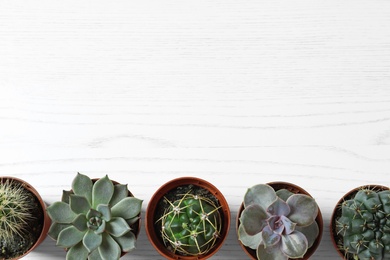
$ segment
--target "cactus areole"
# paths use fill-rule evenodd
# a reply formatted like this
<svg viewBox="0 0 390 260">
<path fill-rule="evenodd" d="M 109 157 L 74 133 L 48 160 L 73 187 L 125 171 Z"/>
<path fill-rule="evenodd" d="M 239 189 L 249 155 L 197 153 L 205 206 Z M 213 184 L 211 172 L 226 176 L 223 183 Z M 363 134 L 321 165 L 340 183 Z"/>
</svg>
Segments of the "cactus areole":
<svg viewBox="0 0 390 260">
<path fill-rule="evenodd" d="M 222 245 L 228 231 L 230 220 L 230 212 L 226 201 L 220 192 L 213 186 L 209 183 L 203 180 L 191 177 L 182 177 L 174 180 L 161 187 L 155 194 L 148 206 L 146 214 L 146 228 L 149 239 L 158 252 L 168 259 L 203 259 L 208 258 L 216 252 Z"/>
<path fill-rule="evenodd" d="M 377 260 L 390 260 L 390 191 L 388 187 L 376 185 L 369 186 L 361 186 L 346 194 L 338 203 L 333 213 L 332 218 L 331 230 L 332 240 L 336 248 L 341 256 L 346 259 L 356 260 L 360 259 Z"/>
</svg>

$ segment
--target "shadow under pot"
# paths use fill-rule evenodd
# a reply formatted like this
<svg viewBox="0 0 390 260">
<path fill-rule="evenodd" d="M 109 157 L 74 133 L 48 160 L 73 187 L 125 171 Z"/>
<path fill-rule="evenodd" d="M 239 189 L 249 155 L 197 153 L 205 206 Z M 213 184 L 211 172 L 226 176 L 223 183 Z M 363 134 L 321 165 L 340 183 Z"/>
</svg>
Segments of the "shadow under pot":
<svg viewBox="0 0 390 260">
<path fill-rule="evenodd" d="M 48 235 L 56 241 L 56 245 L 66 250 L 68 259 L 118 259 L 129 252 L 135 249 L 136 242 L 141 226 L 140 214 L 143 201 L 135 197 L 128 189 L 126 184 L 121 184 L 115 181 L 109 179 L 107 175 L 98 179 L 90 179 L 88 176 L 78 173 L 72 183 L 72 190 L 63 192 L 61 201 L 55 202 L 47 208 L 48 214 L 52 220 L 52 224 L 49 231 Z"/>
<path fill-rule="evenodd" d="M 248 189 L 244 197 L 244 200 L 239 209 L 236 224 L 236 229 L 239 242 L 244 252 L 252 259 L 309 259 L 314 253 L 321 242 L 323 230 L 323 221 L 321 212 L 317 204 L 310 194 L 302 188 L 296 185 L 285 182 L 273 182 L 266 184 L 258 184 Z"/>
<path fill-rule="evenodd" d="M 221 192 L 214 186 L 205 180 L 193 177 L 182 177 L 167 182 L 156 191 L 149 202 L 146 212 L 146 232 L 149 239 L 154 248 L 163 256 L 168 259 L 179 259 L 188 260 L 209 258 L 221 248 L 230 228 L 230 210 L 227 202 Z"/>
<path fill-rule="evenodd" d="M 50 224 L 50 219 L 46 213 L 46 206 L 36 189 L 23 180 L 12 177 L 0 177 L 0 259 L 19 259 L 25 256 L 35 249 L 46 237 Z"/>
<path fill-rule="evenodd" d="M 337 203 L 334 209 L 331 217 L 330 230 L 331 239 L 335 249 L 342 258 L 349 260 L 366 259 L 375 260 L 390 259 L 390 192 L 389 188 L 381 185 L 365 185 L 356 188 L 345 194 Z"/>
</svg>

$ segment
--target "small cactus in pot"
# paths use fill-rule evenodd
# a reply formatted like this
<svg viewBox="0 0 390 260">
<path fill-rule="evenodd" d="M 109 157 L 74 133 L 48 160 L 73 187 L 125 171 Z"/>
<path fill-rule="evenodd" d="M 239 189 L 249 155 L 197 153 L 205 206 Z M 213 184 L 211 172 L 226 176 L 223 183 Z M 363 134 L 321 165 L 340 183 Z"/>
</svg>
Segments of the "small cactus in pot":
<svg viewBox="0 0 390 260">
<path fill-rule="evenodd" d="M 303 258 L 307 252 L 312 246 L 321 232 L 317 223 L 316 218 L 319 213 L 319 209 L 317 204 L 314 199 L 305 194 L 295 194 L 286 189 L 282 189 L 275 191 L 274 188 L 266 184 L 258 184 L 248 189 L 244 197 L 243 205 L 243 209 L 239 217 L 238 233 L 238 237 L 241 243 L 246 247 L 255 250 L 257 259 L 261 260 L 265 259 L 282 260 Z"/>
<path fill-rule="evenodd" d="M 363 186 L 358 188 L 340 201 L 333 215 L 332 220 L 331 232 L 333 233 L 332 239 L 337 239 L 334 242 L 345 259 L 360 259 L 379 260 L 390 259 L 390 190 L 385 188 L 379 188 L 376 186 Z"/>
<path fill-rule="evenodd" d="M 220 207 L 216 205 L 209 199 L 188 193 L 181 198 L 172 202 L 167 200 L 170 205 L 162 217 L 157 221 L 161 223 L 161 235 L 165 243 L 171 246 L 174 253 L 180 253 L 184 255 L 199 255 L 206 254 L 214 245 L 220 234 L 222 226 L 221 217 L 219 211 L 218 211 Z"/>
<path fill-rule="evenodd" d="M 61 247 L 67 250 L 66 258 L 79 260 L 86 259 L 119 259 L 122 254 L 130 251 L 135 248 L 136 236 L 131 226 L 138 222 L 142 204 L 143 201 L 129 195 L 127 185 L 115 184 L 106 176 L 94 182 L 87 176 L 79 173 L 72 182 L 72 190 L 63 192 L 62 200 L 54 203 L 47 208 L 47 212 L 52 220 L 52 224 L 49 231 L 49 235 L 57 241 L 57 246 Z"/>
<path fill-rule="evenodd" d="M 24 180 L 8 176 L 0 177 L 0 259 L 18 259 L 24 257 L 36 248 L 45 238 L 50 224 L 50 220 L 45 211 L 46 206 L 36 189 Z"/>
</svg>

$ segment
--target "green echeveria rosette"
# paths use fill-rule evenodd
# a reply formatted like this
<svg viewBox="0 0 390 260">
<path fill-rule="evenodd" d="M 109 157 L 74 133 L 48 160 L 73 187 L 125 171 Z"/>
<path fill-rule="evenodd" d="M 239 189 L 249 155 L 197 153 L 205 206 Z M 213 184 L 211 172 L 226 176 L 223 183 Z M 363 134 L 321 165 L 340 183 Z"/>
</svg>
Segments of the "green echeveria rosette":
<svg viewBox="0 0 390 260">
<path fill-rule="evenodd" d="M 74 180 L 72 184 L 72 191 L 63 191 L 62 201 L 55 202 L 47 208 L 48 215 L 53 220 L 48 234 L 57 241 L 57 246 L 61 247 L 67 250 L 66 259 L 70 260 L 95 259 L 119 259 L 122 252 L 129 252 L 135 248 L 136 236 L 132 231 L 131 226 L 139 220 L 139 216 L 141 209 L 142 201 L 134 197 L 128 197 L 128 192 L 127 185 L 118 184 L 114 185 L 112 181 L 106 176 L 94 182 L 88 177 L 79 173 Z"/>
<path fill-rule="evenodd" d="M 243 245 L 256 251 L 257 259 L 264 260 L 284 260 L 304 257 L 307 251 L 314 243 L 319 234 L 319 227 L 315 220 L 318 214 L 318 206 L 314 199 L 309 196 L 302 194 L 294 194 L 287 190 L 283 189 L 276 191 L 270 186 L 265 184 L 260 184 L 249 188 L 244 197 L 244 208 L 239 218 L 240 222 L 238 229 L 238 237 Z"/>
<path fill-rule="evenodd" d="M 351 198 L 344 201 L 341 205 L 341 216 L 336 219 L 336 229 L 337 235 L 342 237 L 340 247 L 344 252 L 346 256 L 352 259 L 390 260 L 390 190 L 376 191 L 372 189 L 366 188 L 360 190 Z"/>
<path fill-rule="evenodd" d="M 221 217 L 217 206 L 211 201 L 200 196 L 193 195 L 188 193 L 184 195 L 181 199 L 170 203 L 170 207 L 165 212 L 164 216 L 157 221 L 161 221 L 161 232 L 164 242 L 171 247 L 173 252 L 191 256 L 206 254 L 214 245 L 219 236 L 221 229 Z"/>
</svg>

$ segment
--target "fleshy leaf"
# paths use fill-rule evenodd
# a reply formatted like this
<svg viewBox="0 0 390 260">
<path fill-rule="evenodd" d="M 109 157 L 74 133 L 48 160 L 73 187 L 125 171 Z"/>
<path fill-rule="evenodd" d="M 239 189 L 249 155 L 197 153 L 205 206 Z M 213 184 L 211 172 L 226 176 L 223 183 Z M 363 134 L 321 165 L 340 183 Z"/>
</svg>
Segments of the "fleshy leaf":
<svg viewBox="0 0 390 260">
<path fill-rule="evenodd" d="M 97 206 L 97 211 L 98 211 L 102 214 L 102 218 L 106 221 L 110 221 L 111 219 L 111 210 L 109 206 L 110 205 L 105 205 L 101 204 Z"/>
<path fill-rule="evenodd" d="M 134 197 L 128 197 L 122 200 L 112 207 L 111 212 L 113 217 L 121 217 L 125 219 L 129 219 L 135 217 L 140 213 L 142 204 L 142 200 L 139 199 Z"/>
<path fill-rule="evenodd" d="M 113 239 L 117 242 L 121 249 L 121 251 L 126 252 L 132 251 L 136 246 L 136 238 L 133 232 L 128 232 L 122 236 L 118 237 L 113 237 Z"/>
<path fill-rule="evenodd" d="M 89 177 L 80 173 L 78 173 L 72 183 L 72 189 L 74 193 L 74 194 L 82 196 L 86 198 L 91 205 L 92 205 L 92 185 L 93 187 L 92 181 Z"/>
<path fill-rule="evenodd" d="M 308 248 L 308 242 L 306 238 L 301 232 L 297 231 L 294 232 L 288 235 L 282 235 L 282 241 L 281 248 L 284 253 L 285 254 L 290 258 L 302 258 L 306 252 Z"/>
<path fill-rule="evenodd" d="M 90 260 L 103 260 L 103 259 L 100 254 L 98 249 L 95 249 L 95 250 L 91 252 L 88 258 Z"/>
<path fill-rule="evenodd" d="M 75 245 L 81 241 L 85 233 L 86 232 L 79 231 L 76 227 L 72 226 L 69 226 L 60 232 L 57 241 L 57 245 L 60 247 L 67 248 L 71 247 Z"/>
<path fill-rule="evenodd" d="M 92 188 L 92 204 L 93 208 L 95 208 L 100 204 L 109 204 L 114 192 L 114 186 L 112 182 L 108 177 L 107 174 L 105 177 L 101 178 L 95 182 Z"/>
<path fill-rule="evenodd" d="M 111 205 L 111 207 L 118 203 L 120 201 L 128 196 L 128 189 L 127 185 L 121 184 L 116 184 L 114 187 L 114 193 L 109 204 Z"/>
<path fill-rule="evenodd" d="M 53 221 L 48 232 L 48 235 L 55 240 L 57 240 L 60 232 L 67 227 L 71 226 L 71 224 L 62 224 L 54 222 Z"/>
<path fill-rule="evenodd" d="M 116 217 L 111 219 L 111 221 L 107 223 L 106 230 L 109 233 L 113 236 L 115 237 L 119 237 L 130 231 L 130 228 L 126 222 L 123 218 Z"/>
<path fill-rule="evenodd" d="M 107 222 L 103 220 L 102 221 L 102 222 L 100 226 L 99 226 L 97 230 L 94 231 L 98 234 L 100 234 L 106 231 Z"/>
<path fill-rule="evenodd" d="M 73 212 L 74 212 L 77 214 L 83 214 L 85 215 L 90 210 L 91 206 L 87 199 L 85 197 L 78 195 L 70 195 L 69 205 Z"/>
<path fill-rule="evenodd" d="M 293 193 L 286 189 L 281 189 L 276 191 L 277 196 L 283 200 L 283 201 L 287 201 L 287 200 L 290 196 L 294 194 L 295 193 Z"/>
<path fill-rule="evenodd" d="M 290 207 L 290 213 L 288 216 L 289 219 L 294 222 L 299 226 L 307 226 L 311 224 L 315 219 L 318 213 L 318 208 L 317 204 L 314 199 L 306 195 L 300 194 L 294 194 L 288 198 L 287 203 Z"/>
<path fill-rule="evenodd" d="M 102 242 L 102 236 L 101 234 L 97 234 L 92 230 L 88 230 L 84 237 L 83 238 L 83 243 L 86 248 L 87 248 L 88 252 L 91 252 L 99 247 Z"/>
<path fill-rule="evenodd" d="M 295 229 L 296 225 L 297 224 L 293 222 L 286 217 L 285 216 L 281 216 L 281 217 L 280 221 L 281 220 L 283 224 L 285 229 L 285 233 L 288 234 L 292 233 Z M 315 223 L 314 221 L 313 223 Z"/>
<path fill-rule="evenodd" d="M 288 257 L 280 250 L 279 245 L 274 246 L 265 248 L 266 247 L 262 244 L 258 246 L 257 251 L 257 259 L 266 260 L 288 260 Z"/>
<path fill-rule="evenodd" d="M 262 241 L 262 233 L 260 232 L 252 236 L 246 233 L 246 232 L 242 224 L 241 224 L 238 229 L 238 238 L 242 243 L 243 244 L 248 247 L 255 250 L 259 245 Z"/>
<path fill-rule="evenodd" d="M 84 246 L 82 242 L 79 242 L 79 243 L 71 247 L 67 252 L 66 256 L 66 260 L 74 260 L 87 259 L 88 255 L 88 251 L 87 250 Z"/>
<path fill-rule="evenodd" d="M 278 245 L 281 239 L 281 238 L 280 234 L 274 233 L 268 226 L 266 227 L 265 227 L 261 233 L 262 235 L 262 240 L 266 248 L 269 247 L 273 247 Z"/>
<path fill-rule="evenodd" d="M 258 184 L 248 189 L 244 197 L 244 206 L 246 207 L 252 204 L 256 204 L 260 206 L 266 211 L 268 207 L 277 197 L 277 196 L 274 190 L 271 186 L 264 184 Z"/>
<path fill-rule="evenodd" d="M 280 218 L 280 216 L 272 216 L 267 219 L 268 226 L 274 232 L 278 234 L 280 234 L 284 231 L 284 227 L 282 222 Z"/>
<path fill-rule="evenodd" d="M 137 222 L 140 218 L 139 216 L 129 219 L 126 219 L 127 224 L 130 226 Z"/>
<path fill-rule="evenodd" d="M 69 204 L 69 198 L 71 194 L 75 194 L 71 191 L 63 190 L 63 192 L 62 196 L 61 201 L 66 203 Z"/>
<path fill-rule="evenodd" d="M 270 206 L 267 208 L 267 212 L 271 214 L 271 215 L 282 216 L 286 216 L 290 213 L 290 209 L 286 202 L 279 198 L 276 199 L 276 200 L 272 202 Z"/>
<path fill-rule="evenodd" d="M 105 233 L 103 235 L 103 239 L 102 243 L 98 248 L 100 254 L 102 258 L 102 259 L 107 260 L 115 259 L 119 259 L 121 251 L 119 246 L 117 242 L 109 235 Z"/>
<path fill-rule="evenodd" d="M 247 234 L 252 236 L 260 232 L 267 224 L 266 219 L 267 221 L 268 215 L 263 208 L 256 204 L 252 204 L 245 208 L 242 212 L 240 217 L 240 221 L 244 228 Z"/>
<path fill-rule="evenodd" d="M 319 229 L 318 225 L 316 221 L 315 221 L 310 225 L 305 227 L 301 227 L 297 226 L 295 230 L 299 231 L 304 234 L 308 241 L 308 248 L 310 248 L 312 246 L 319 234 Z"/>
<path fill-rule="evenodd" d="M 61 223 L 64 224 L 68 224 L 72 222 L 73 220 L 77 215 L 71 210 L 70 205 L 64 202 L 58 201 L 52 204 L 48 207 L 47 208 L 47 212 L 53 222 Z"/>
<path fill-rule="evenodd" d="M 81 214 L 80 214 L 73 220 L 72 224 L 79 230 L 82 231 L 86 231 L 87 227 L 87 220 L 85 215 Z"/>
</svg>

